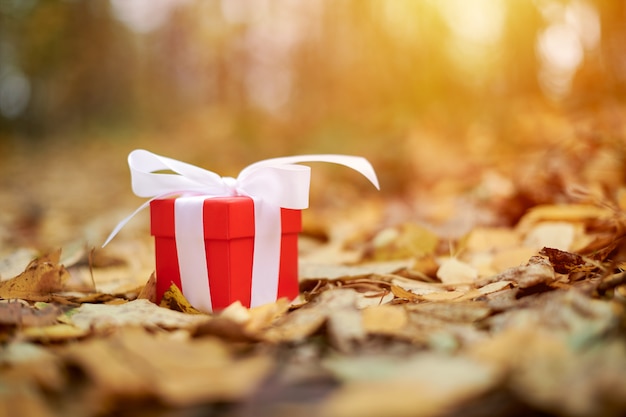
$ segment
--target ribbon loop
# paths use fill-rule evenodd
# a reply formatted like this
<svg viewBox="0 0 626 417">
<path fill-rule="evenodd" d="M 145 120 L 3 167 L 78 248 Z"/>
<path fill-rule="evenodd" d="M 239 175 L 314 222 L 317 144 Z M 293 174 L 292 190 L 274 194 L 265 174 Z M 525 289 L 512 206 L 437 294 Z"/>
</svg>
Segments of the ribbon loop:
<svg viewBox="0 0 626 417">
<path fill-rule="evenodd" d="M 143 149 L 131 151 L 128 158 L 133 192 L 139 197 L 160 198 L 175 195 L 203 195 L 210 197 L 243 195 L 260 198 L 267 203 L 290 209 L 304 209 L 308 207 L 308 201 L 310 181 L 310 167 L 299 165 L 299 163 L 324 162 L 343 165 L 362 174 L 379 190 L 379 185 L 375 170 L 365 158 L 353 156 L 328 154 L 319 154 L 282 157 L 263 160 L 252 164 L 242 170 L 236 179 L 227 177 L 223 178 L 215 173 L 193 165 L 155 154 Z M 103 248 L 135 214 L 147 206 L 148 201 L 130 216 L 119 223 L 104 243 Z"/>
<path fill-rule="evenodd" d="M 280 165 L 262 167 L 254 171 L 252 175 L 245 176 L 239 180 L 241 189 L 245 190 L 246 195 L 259 197 L 269 203 L 283 208 L 296 209 L 304 209 L 308 207 L 310 178 L 310 168 L 302 165 Z"/>
</svg>

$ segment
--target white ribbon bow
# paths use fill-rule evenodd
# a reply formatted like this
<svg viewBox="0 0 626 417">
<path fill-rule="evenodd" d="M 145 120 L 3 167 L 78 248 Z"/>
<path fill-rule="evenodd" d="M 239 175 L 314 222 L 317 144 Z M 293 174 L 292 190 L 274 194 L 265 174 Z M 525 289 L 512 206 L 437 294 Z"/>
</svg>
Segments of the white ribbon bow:
<svg viewBox="0 0 626 417">
<path fill-rule="evenodd" d="M 175 236 L 179 262 L 182 290 L 190 303 L 198 308 L 212 311 L 204 244 L 202 208 L 205 199 L 214 197 L 235 196 L 248 196 L 254 200 L 255 229 L 253 262 L 251 307 L 274 301 L 277 294 L 281 231 L 280 208 L 295 209 L 307 209 L 310 183 L 310 167 L 295 164 L 306 162 L 325 162 L 343 165 L 361 173 L 379 190 L 379 185 L 374 169 L 365 158 L 353 156 L 325 154 L 292 156 L 263 160 L 250 165 L 242 170 L 237 178 L 221 177 L 216 173 L 144 150 L 133 150 L 128 157 L 133 191 L 138 197 L 152 197 L 116 226 L 103 245 L 107 245 L 126 223 L 140 211 L 148 206 L 152 200 L 169 196 L 180 195 L 175 202 Z M 158 172 L 165 170 L 173 171 L 175 174 Z"/>
</svg>

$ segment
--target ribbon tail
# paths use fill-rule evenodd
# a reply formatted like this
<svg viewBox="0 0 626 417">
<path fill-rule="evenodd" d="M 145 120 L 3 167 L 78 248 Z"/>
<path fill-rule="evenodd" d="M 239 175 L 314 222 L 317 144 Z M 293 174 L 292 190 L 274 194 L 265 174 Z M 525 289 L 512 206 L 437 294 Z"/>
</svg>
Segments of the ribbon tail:
<svg viewBox="0 0 626 417">
<path fill-rule="evenodd" d="M 144 203 L 139 207 L 131 214 L 118 223 L 117 225 L 109 235 L 101 247 L 104 248 L 119 232 L 131 219 L 141 211 L 147 207 L 148 207 L 150 203 L 158 197 L 155 197 Z"/>
<path fill-rule="evenodd" d="M 119 232 L 129 221 L 141 211 L 148 207 L 153 200 L 165 198 L 174 195 L 181 194 L 178 192 L 168 192 L 156 196 L 145 202 L 140 206 L 132 213 L 121 221 L 120 221 L 109 235 L 101 247 L 104 248 Z"/>
<path fill-rule="evenodd" d="M 244 179 L 260 168 L 274 166 L 304 163 L 321 162 L 332 163 L 342 165 L 352 169 L 358 172 L 365 177 L 378 189 L 380 189 L 379 182 L 375 170 L 368 160 L 362 157 L 348 155 L 328 154 L 312 154 L 310 155 L 303 155 L 274 158 L 260 161 L 248 166 L 241 171 L 238 178 Z"/>
</svg>

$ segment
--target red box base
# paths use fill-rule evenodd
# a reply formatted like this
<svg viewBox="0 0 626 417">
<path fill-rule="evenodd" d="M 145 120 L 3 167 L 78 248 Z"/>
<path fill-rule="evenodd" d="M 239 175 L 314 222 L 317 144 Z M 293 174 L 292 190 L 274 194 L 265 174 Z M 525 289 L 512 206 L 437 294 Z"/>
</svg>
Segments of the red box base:
<svg viewBox="0 0 626 417">
<path fill-rule="evenodd" d="M 220 197 L 205 200 L 203 209 L 205 245 L 212 305 L 214 311 L 222 309 L 239 300 L 245 307 L 250 307 L 252 265 L 254 246 L 254 211 L 253 200 L 247 197 Z M 164 293 L 174 284 L 182 290 L 174 231 L 174 199 L 156 199 L 150 203 L 151 221 L 151 233 L 155 238 L 157 304 L 161 302 Z M 281 222 L 282 230 L 278 289 L 276 299 L 286 297 L 294 300 L 299 295 L 298 276 L 298 234 L 301 230 L 301 210 L 281 209 Z"/>
</svg>

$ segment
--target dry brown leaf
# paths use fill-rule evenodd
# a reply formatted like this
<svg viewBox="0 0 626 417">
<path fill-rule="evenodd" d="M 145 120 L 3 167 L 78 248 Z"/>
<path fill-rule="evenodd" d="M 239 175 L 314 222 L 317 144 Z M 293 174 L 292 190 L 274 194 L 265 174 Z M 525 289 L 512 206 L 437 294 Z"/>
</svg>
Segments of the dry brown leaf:
<svg viewBox="0 0 626 417">
<path fill-rule="evenodd" d="M 531 225 L 540 221 L 583 222 L 589 220 L 606 219 L 610 219 L 615 216 L 615 212 L 608 208 L 585 204 L 548 204 L 546 205 L 538 205 L 533 207 L 523 216 L 518 225 L 518 230 L 527 230 Z"/>
<path fill-rule="evenodd" d="M 439 241 L 438 236 L 429 230 L 414 223 L 405 223 L 394 227 L 386 228 L 378 233 L 371 242 L 371 247 L 367 255 L 367 259 L 372 259 L 380 261 L 387 260 L 417 258 L 430 254 L 434 252 Z"/>
<path fill-rule="evenodd" d="M 288 298 L 282 298 L 273 303 L 269 303 L 249 309 L 250 316 L 248 321 L 246 322 L 245 327 L 246 332 L 253 334 L 257 334 L 262 331 L 288 312 L 290 305 Z"/>
<path fill-rule="evenodd" d="M 466 292 L 453 290 L 455 291 L 434 292 L 418 296 L 420 299 L 426 301 L 448 301 L 460 298 L 466 294 Z"/>
<path fill-rule="evenodd" d="M 521 324 L 517 327 L 508 329 L 471 347 L 468 353 L 485 363 L 495 364 L 520 398 L 540 409 L 553 413 L 572 416 L 615 415 L 615 410 L 622 410 L 626 402 L 626 353 L 623 346 L 613 342 L 605 342 L 586 352 L 576 352 L 558 332 L 549 331 L 531 323 Z"/>
<path fill-rule="evenodd" d="M 394 296 L 401 299 L 406 299 L 406 300 L 414 302 L 419 300 L 419 297 L 415 294 L 396 285 L 391 285 L 390 289 Z"/>
<path fill-rule="evenodd" d="M 327 317 L 325 313 L 307 305 L 291 313 L 280 320 L 272 327 L 265 331 L 262 336 L 264 340 L 274 343 L 283 342 L 297 342 L 303 340 L 317 331 L 326 321 Z"/>
<path fill-rule="evenodd" d="M 434 397 L 427 386 L 417 386 L 406 381 L 392 381 L 373 381 L 361 382 L 357 381 L 343 386 L 331 394 L 320 407 L 320 415 L 338 417 L 420 417 L 435 416 L 443 411 L 446 401 L 441 398 Z"/>
<path fill-rule="evenodd" d="M 365 263 L 355 265 L 321 264 L 322 263 L 301 262 L 299 266 L 299 277 L 301 281 L 313 279 L 326 279 L 331 280 L 348 277 L 367 276 L 374 274 L 389 274 L 410 267 L 413 262 L 409 260 Z"/>
<path fill-rule="evenodd" d="M 409 304 L 405 305 L 405 309 L 410 312 L 414 312 L 422 316 L 430 316 L 450 322 L 463 323 L 473 323 L 487 317 L 492 313 L 492 309 L 488 305 L 483 302 L 469 301 L 454 303 L 431 303 Z"/>
<path fill-rule="evenodd" d="M 119 298 L 113 294 L 94 292 L 83 296 L 75 297 L 69 297 L 69 299 L 75 303 L 81 304 L 88 303 L 108 303 Z M 122 300 L 125 302 L 128 300 Z"/>
<path fill-rule="evenodd" d="M 160 307 L 171 309 L 170 310 L 182 312 L 188 314 L 205 314 L 194 307 L 189 303 L 180 290 L 175 284 L 172 284 L 168 290 L 164 294 L 160 303 Z"/>
<path fill-rule="evenodd" d="M 586 271 L 590 271 L 598 267 L 588 262 L 579 255 L 554 248 L 544 247 L 539 253 L 544 256 L 547 256 L 550 262 L 554 268 L 555 272 L 563 274 L 568 274 L 572 272 Z"/>
<path fill-rule="evenodd" d="M 527 288 L 541 284 L 549 284 L 555 282 L 556 278 L 554 269 L 548 260 L 540 256 L 533 256 L 526 265 L 521 266 L 509 269 L 497 275 L 480 280 L 477 285 L 481 287 L 493 282 L 500 281 L 509 281 L 514 282 L 520 288 Z"/>
<path fill-rule="evenodd" d="M 288 298 L 282 298 L 274 303 L 269 303 L 250 309 L 246 308 L 238 301 L 233 303 L 222 311 L 210 321 L 200 325 L 195 331 L 195 336 L 209 334 L 221 337 L 227 340 L 238 341 L 257 341 L 262 339 L 264 334 L 265 329 L 272 325 L 278 319 L 286 314 L 290 306 Z"/>
<path fill-rule="evenodd" d="M 463 242 L 462 247 L 465 251 L 472 252 L 480 252 L 501 251 L 505 249 L 519 246 L 521 243 L 519 234 L 510 228 L 494 227 L 476 227 L 466 237 Z"/>
<path fill-rule="evenodd" d="M 356 307 L 357 293 L 351 289 L 336 289 L 321 293 L 316 299 L 293 312 L 284 316 L 262 334 L 264 340 L 272 342 L 297 342 L 303 340 L 321 328 L 331 315 L 337 315 L 347 312 L 357 311 Z M 356 332 L 360 334 L 360 324 L 356 323 Z M 351 320 L 355 317 L 349 313 Z M 341 332 L 341 326 L 336 331 Z M 345 329 L 346 332 L 350 332 L 350 329 Z M 336 336 L 341 337 L 340 333 Z"/>
<path fill-rule="evenodd" d="M 328 397 L 322 406 L 320 415 L 326 415 L 340 417 L 376 417 L 380 416 L 393 417 L 435 416 L 441 415 L 455 405 L 459 405 L 486 392 L 498 382 L 497 375 L 489 364 L 483 364 L 471 358 L 459 356 L 454 357 L 431 353 L 425 353 L 406 358 L 376 357 L 338 357 L 324 362 L 324 366 L 346 383 Z"/>
<path fill-rule="evenodd" d="M 463 284 L 472 283 L 478 278 L 478 270 L 472 266 L 453 257 L 441 260 L 440 263 L 440 267 L 437 272 L 437 277 L 445 284 Z"/>
<path fill-rule="evenodd" d="M 151 302 L 156 303 L 156 274 L 153 272 L 150 277 L 146 283 L 142 288 L 137 297 L 137 299 L 146 299 Z"/>
<path fill-rule="evenodd" d="M 33 387 L 26 384 L 3 384 L 3 392 L 0 396 L 0 408 L 5 416 L 12 416 L 47 417 L 56 417 L 57 414 L 50 408 L 43 394 Z"/>
<path fill-rule="evenodd" d="M 64 384 L 64 376 L 63 371 L 60 366 L 62 361 L 47 349 L 39 345 L 22 341 L 15 341 L 3 347 L 3 351 L 0 357 L 0 367 L 2 367 L 2 373 L 0 380 L 9 381 L 11 384 L 2 384 L 5 389 L 8 385 L 15 386 L 25 382 L 28 385 L 36 384 L 49 392 L 54 392 L 63 388 Z"/>
<path fill-rule="evenodd" d="M 41 257 L 32 261 L 27 267 L 25 271 L 16 277 L 5 281 L 0 281 L 0 298 L 9 299 L 17 298 L 32 301 L 47 301 L 52 293 L 58 292 L 62 291 L 69 275 L 63 266 L 58 264 L 58 259 L 60 255 L 60 250 Z"/>
<path fill-rule="evenodd" d="M 503 280 L 495 282 L 485 285 L 478 289 L 481 295 L 485 295 L 500 291 L 507 288 L 510 288 L 512 281 Z"/>
<path fill-rule="evenodd" d="M 29 327 L 20 332 L 20 336 L 25 340 L 34 341 L 45 343 L 57 342 L 74 340 L 82 338 L 86 336 L 90 333 L 89 329 L 81 328 L 71 325 L 62 323 L 48 326 Z"/>
<path fill-rule="evenodd" d="M 537 250 L 533 248 L 523 247 L 513 247 L 495 253 L 492 260 L 492 265 L 495 274 L 500 273 L 509 268 L 517 267 L 526 263 L 533 256 L 537 254 Z"/>
<path fill-rule="evenodd" d="M 422 295 L 437 292 L 443 292 L 447 291 L 446 287 L 440 283 L 433 283 L 420 281 L 406 278 L 398 275 L 394 275 L 391 279 L 391 283 L 403 289 L 411 292 L 415 295 Z"/>
<path fill-rule="evenodd" d="M 524 241 L 524 246 L 537 249 L 547 246 L 563 250 L 570 250 L 578 236 L 583 234 L 583 229 L 582 224 L 567 222 L 549 222 L 545 221 L 533 225 L 527 232 Z"/>
<path fill-rule="evenodd" d="M 365 340 L 367 335 L 363 327 L 361 313 L 354 305 L 352 308 L 337 309 L 330 314 L 327 319 L 326 326 L 329 343 L 336 350 L 343 353 L 354 352 L 356 346 Z"/>
<path fill-rule="evenodd" d="M 45 326 L 56 322 L 56 318 L 61 314 L 61 310 L 57 307 L 51 304 L 40 303 L 43 305 L 32 306 L 18 302 L 5 302 L 0 304 L 0 325 L 23 326 Z"/>
<path fill-rule="evenodd" d="M 432 277 L 435 277 L 437 269 L 439 268 L 439 264 L 438 264 L 434 255 L 432 254 L 427 255 L 416 258 L 411 266 L 404 271 L 410 277 L 414 277 L 417 279 L 422 279 L 429 282 L 437 280 Z"/>
<path fill-rule="evenodd" d="M 92 329 L 101 330 L 130 325 L 151 328 L 160 327 L 170 329 L 190 329 L 210 319 L 207 315 L 191 315 L 163 308 L 156 305 L 146 300 L 135 300 L 124 304 L 118 305 L 84 304 L 73 311 L 70 319 L 73 324 L 82 329 Z"/>
<path fill-rule="evenodd" d="M 166 334 L 151 334 L 139 328 L 127 328 L 115 333 L 109 338 L 89 340 L 79 344 L 72 344 L 59 350 L 61 358 L 82 370 L 87 377 L 88 384 L 84 387 L 86 394 L 83 398 L 77 397 L 74 401 L 84 401 L 95 407 L 90 415 L 105 412 L 107 406 L 113 404 L 115 399 L 157 398 L 169 406 L 182 407 L 211 402 L 239 400 L 250 394 L 272 369 L 273 363 L 268 357 L 254 356 L 237 359 L 233 358 L 225 344 L 217 339 L 209 338 L 187 340 L 173 337 Z"/>
<path fill-rule="evenodd" d="M 372 334 L 394 335 L 401 331 L 408 324 L 408 317 L 406 311 L 403 306 L 395 305 L 380 305 L 382 306 L 369 307 L 361 311 L 362 317 L 362 321 L 365 332 Z"/>
<path fill-rule="evenodd" d="M 5 280 L 16 276 L 20 274 L 35 257 L 36 259 L 37 253 L 35 250 L 28 248 L 19 248 L 9 254 L 2 254 L 2 258 L 0 260 L 0 280 Z"/>
<path fill-rule="evenodd" d="M 22 319 L 23 311 L 30 307 L 19 302 L 5 302 L 0 304 L 0 325 L 7 326 L 16 326 L 21 324 Z"/>
</svg>

